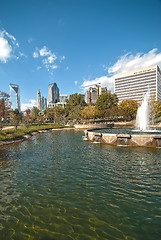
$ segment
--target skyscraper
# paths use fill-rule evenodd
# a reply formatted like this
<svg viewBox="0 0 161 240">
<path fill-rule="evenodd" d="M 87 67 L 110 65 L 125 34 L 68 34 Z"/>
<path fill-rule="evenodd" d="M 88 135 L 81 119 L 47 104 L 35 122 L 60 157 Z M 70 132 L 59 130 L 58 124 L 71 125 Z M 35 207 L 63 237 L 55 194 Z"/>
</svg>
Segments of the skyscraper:
<svg viewBox="0 0 161 240">
<path fill-rule="evenodd" d="M 67 98 L 68 100 L 68 95 L 60 95 L 59 97 L 59 101 L 62 103 L 66 103 Z"/>
<path fill-rule="evenodd" d="M 51 83 L 50 85 L 49 83 L 48 90 L 48 100 L 49 104 L 51 104 L 59 102 L 59 88 L 58 88 L 56 83 Z"/>
<path fill-rule="evenodd" d="M 39 110 L 41 111 L 41 94 L 39 89 L 38 88 L 37 97 L 37 105 Z"/>
<path fill-rule="evenodd" d="M 19 111 L 21 110 L 20 107 L 20 94 L 19 85 L 15 84 L 11 84 L 10 82 L 9 86 L 10 90 L 10 95 L 11 107 L 13 110 L 18 109 Z"/>
<path fill-rule="evenodd" d="M 102 88 L 101 86 L 97 85 L 95 86 L 97 87 L 90 87 L 88 91 L 86 91 L 85 96 L 85 102 L 88 104 L 96 104 L 97 100 L 98 97 L 102 94 L 107 92 L 107 87 Z"/>
</svg>

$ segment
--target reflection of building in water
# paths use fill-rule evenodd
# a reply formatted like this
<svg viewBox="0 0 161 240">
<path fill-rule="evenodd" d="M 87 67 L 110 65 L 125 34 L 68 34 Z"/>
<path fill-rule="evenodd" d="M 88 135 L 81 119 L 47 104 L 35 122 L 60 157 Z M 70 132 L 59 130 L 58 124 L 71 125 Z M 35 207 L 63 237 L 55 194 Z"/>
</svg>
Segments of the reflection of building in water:
<svg viewBox="0 0 161 240">
<path fill-rule="evenodd" d="M 14 110 L 17 109 L 20 111 L 21 110 L 20 107 L 20 94 L 19 85 L 15 84 L 9 84 L 10 92 L 11 110 L 12 109 Z"/>
<path fill-rule="evenodd" d="M 161 100 L 161 72 L 158 66 L 156 65 L 154 66 L 148 67 L 128 72 L 121 73 L 114 76 L 115 80 L 114 91 L 117 95 L 119 99 L 119 103 L 120 102 L 127 99 L 137 100 L 138 102 L 142 102 L 144 95 L 148 90 L 149 89 L 151 93 L 152 94 L 156 94 L 156 100 Z"/>
</svg>

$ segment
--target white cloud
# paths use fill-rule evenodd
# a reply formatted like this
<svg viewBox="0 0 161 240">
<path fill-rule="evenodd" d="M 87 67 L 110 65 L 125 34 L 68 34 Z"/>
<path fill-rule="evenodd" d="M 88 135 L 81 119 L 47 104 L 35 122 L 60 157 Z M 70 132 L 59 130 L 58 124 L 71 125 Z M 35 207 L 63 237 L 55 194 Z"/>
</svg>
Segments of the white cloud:
<svg viewBox="0 0 161 240">
<path fill-rule="evenodd" d="M 27 40 L 30 45 L 34 40 L 33 38 L 32 38 L 30 38 Z"/>
<path fill-rule="evenodd" d="M 138 53 L 135 55 L 130 54 L 132 53 L 128 53 L 120 57 L 120 58 L 114 65 L 109 68 L 108 69 L 108 73 L 116 74 L 124 72 L 141 68 L 157 65 L 161 66 L 161 52 L 157 53 L 157 48 L 155 48 L 153 49 L 147 53 Z"/>
<path fill-rule="evenodd" d="M 78 84 L 78 81 L 74 81 L 74 83 L 77 87 Z"/>
<path fill-rule="evenodd" d="M 29 99 L 28 102 L 29 103 L 22 103 L 21 106 L 21 111 L 25 111 L 27 109 L 32 109 L 34 106 L 37 107 L 37 101 L 33 99 Z"/>
<path fill-rule="evenodd" d="M 58 64 L 62 62 L 64 59 L 65 61 L 65 56 L 59 58 L 59 61 L 58 58 L 55 53 L 50 50 L 45 46 L 44 46 L 40 49 L 36 48 L 36 49 L 33 54 L 33 58 L 40 58 L 43 65 L 47 70 L 49 72 L 52 74 L 54 72 L 52 71 L 56 69 L 60 66 Z"/>
<path fill-rule="evenodd" d="M 159 53 L 157 48 L 155 48 L 153 49 L 147 53 L 138 53 L 135 55 L 128 53 L 122 56 L 118 59 L 116 63 L 113 64 L 113 66 L 105 68 L 107 67 L 104 65 L 103 64 L 104 69 L 106 69 L 108 73 L 108 75 L 99 77 L 92 80 L 88 79 L 85 79 L 82 85 L 82 86 L 85 90 L 88 89 L 87 85 L 93 85 L 99 83 L 101 83 L 102 86 L 106 86 L 109 90 L 113 91 L 114 87 L 114 75 L 120 73 L 129 71 L 150 66 L 157 65 L 160 67 L 161 67 L 161 53 L 160 51 Z"/>
<path fill-rule="evenodd" d="M 38 58 L 39 56 L 38 52 L 35 51 L 33 54 L 33 58 Z"/>
<path fill-rule="evenodd" d="M 1 62 L 6 63 L 7 61 L 11 56 L 12 48 L 9 44 L 7 40 L 2 37 L 0 37 L 0 61 L 3 61 Z"/>
<path fill-rule="evenodd" d="M 93 80 L 85 79 L 82 85 L 82 87 L 83 87 L 85 91 L 89 89 L 90 85 L 92 88 L 92 86 L 96 86 L 95 85 L 100 83 L 102 87 L 106 87 L 112 91 L 113 91 L 114 87 L 114 79 L 113 77 L 103 76 L 101 77 L 96 78 Z"/>
<path fill-rule="evenodd" d="M 7 63 L 9 59 L 13 58 L 18 59 L 21 57 L 28 57 L 25 54 L 20 51 L 18 51 L 19 47 L 19 44 L 14 36 L 10 34 L 5 30 L 0 31 L 0 62 Z"/>
</svg>

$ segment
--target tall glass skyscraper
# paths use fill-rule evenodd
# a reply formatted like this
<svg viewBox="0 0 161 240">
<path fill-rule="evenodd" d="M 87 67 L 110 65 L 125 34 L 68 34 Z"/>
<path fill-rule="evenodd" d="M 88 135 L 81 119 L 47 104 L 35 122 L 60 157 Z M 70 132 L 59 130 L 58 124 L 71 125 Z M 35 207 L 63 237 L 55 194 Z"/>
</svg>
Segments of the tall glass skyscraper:
<svg viewBox="0 0 161 240">
<path fill-rule="evenodd" d="M 15 84 L 9 84 L 10 92 L 11 110 L 12 109 L 14 110 L 17 109 L 20 111 L 21 110 L 20 107 L 20 94 L 19 85 Z"/>
<path fill-rule="evenodd" d="M 48 89 L 48 103 L 51 104 L 59 102 L 59 89 L 56 83 L 51 83 L 53 84 L 49 84 Z"/>
</svg>

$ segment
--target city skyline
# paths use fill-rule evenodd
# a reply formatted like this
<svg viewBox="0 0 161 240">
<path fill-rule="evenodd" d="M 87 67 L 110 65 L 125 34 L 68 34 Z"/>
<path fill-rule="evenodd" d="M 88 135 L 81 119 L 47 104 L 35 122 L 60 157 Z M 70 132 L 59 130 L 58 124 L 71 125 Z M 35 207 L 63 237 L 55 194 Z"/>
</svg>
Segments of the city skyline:
<svg viewBox="0 0 161 240">
<path fill-rule="evenodd" d="M 42 1 L 27 0 L 21 1 L 1 0 L 0 17 L 0 77 L 1 91 L 9 92 L 9 84 L 12 82 L 19 85 L 21 96 L 21 109 L 27 108 L 37 104 L 37 90 L 40 89 L 43 96 L 48 98 L 48 85 L 55 81 L 59 87 L 61 96 L 64 94 L 69 95 L 76 92 L 84 94 L 87 89 L 85 86 L 92 84 L 101 83 L 102 87 L 106 87 L 113 92 L 114 86 L 114 75 L 119 73 L 151 66 L 158 65 L 161 69 L 161 31 L 159 31 L 161 19 L 160 13 L 161 9 L 161 1 L 157 0 L 133 0 L 129 1 L 125 0 L 92 0 L 80 1 L 66 0 Z"/>
</svg>

